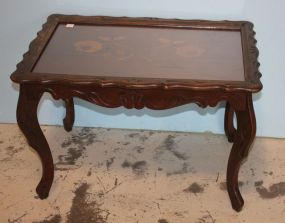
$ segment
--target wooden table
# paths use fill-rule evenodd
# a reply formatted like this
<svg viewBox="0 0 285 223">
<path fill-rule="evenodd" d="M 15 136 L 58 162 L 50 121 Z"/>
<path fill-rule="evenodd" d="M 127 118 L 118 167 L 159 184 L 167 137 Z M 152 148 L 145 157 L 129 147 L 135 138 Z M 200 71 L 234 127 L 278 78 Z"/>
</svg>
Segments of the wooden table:
<svg viewBox="0 0 285 223">
<path fill-rule="evenodd" d="M 249 148 L 255 136 L 256 128 L 255 117 L 252 100 L 252 94 L 261 90 L 258 56 L 252 23 L 245 21 L 222 21 L 174 20 L 143 18 L 88 17 L 83 16 L 51 15 L 35 39 L 30 45 L 29 50 L 17 66 L 17 70 L 10 76 L 13 81 L 20 84 L 20 92 L 17 110 L 17 118 L 18 124 L 30 144 L 40 156 L 43 168 L 43 174 L 36 190 L 41 199 L 48 197 L 54 174 L 54 166 L 51 152 L 45 137 L 40 128 L 37 117 L 37 109 L 39 101 L 44 92 L 49 92 L 56 100 L 61 99 L 65 101 L 66 107 L 66 116 L 63 121 L 66 131 L 71 131 L 74 121 L 74 110 L 73 97 L 77 97 L 108 108 L 120 107 L 141 109 L 145 107 L 156 110 L 167 109 L 190 103 L 195 103 L 202 107 L 215 106 L 221 101 L 226 101 L 225 122 L 225 130 L 228 141 L 233 142 L 233 146 L 229 158 L 227 172 L 227 187 L 233 209 L 240 211 L 244 203 L 238 187 L 238 175 L 241 162 L 248 154 Z M 235 129 L 233 122 L 234 112 L 237 119 L 237 129 Z"/>
</svg>

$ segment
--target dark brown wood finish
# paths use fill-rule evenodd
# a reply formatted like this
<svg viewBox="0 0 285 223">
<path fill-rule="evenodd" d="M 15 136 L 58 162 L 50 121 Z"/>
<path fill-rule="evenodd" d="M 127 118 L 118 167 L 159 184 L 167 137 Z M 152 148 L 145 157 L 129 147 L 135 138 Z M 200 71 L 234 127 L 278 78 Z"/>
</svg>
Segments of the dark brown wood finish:
<svg viewBox="0 0 285 223">
<path fill-rule="evenodd" d="M 12 80 L 18 83 L 33 82 L 38 82 L 42 84 L 54 83 L 59 82 L 86 85 L 96 83 L 101 86 L 114 86 L 128 88 L 169 88 L 208 89 L 219 88 L 228 91 L 232 91 L 239 90 L 251 92 L 258 92 L 262 87 L 260 80 L 260 74 L 258 70 L 259 64 L 257 60 L 258 51 L 255 45 L 256 41 L 254 38 L 253 24 L 246 21 L 221 21 L 181 20 L 156 19 L 148 18 L 131 18 L 99 17 L 55 15 L 50 16 L 35 40 L 30 44 L 29 51 L 25 54 L 22 62 L 18 64 L 17 69 L 11 76 Z M 218 80 L 209 82 L 208 80 L 184 80 L 180 79 L 130 78 L 110 77 L 102 76 L 74 75 L 35 73 L 32 72 L 33 69 L 53 34 L 59 24 L 66 24 L 69 23 L 91 25 L 104 25 L 119 26 L 142 27 L 165 28 L 185 29 L 212 30 L 240 31 L 242 36 L 243 60 L 245 72 L 245 81 L 228 81 Z"/>
<path fill-rule="evenodd" d="M 17 121 L 20 128 L 24 134 L 30 146 L 36 151 L 40 158 L 42 163 L 42 177 L 36 189 L 37 192 L 40 198 L 43 199 L 48 197 L 49 191 L 53 181 L 54 175 L 54 168 L 52 156 L 49 146 L 43 133 L 39 125 L 37 117 L 37 109 L 39 101 L 41 97 L 44 92 L 42 88 L 41 88 L 36 85 L 25 84 L 20 86 L 20 94 L 18 102 L 17 111 Z"/>
<path fill-rule="evenodd" d="M 75 117 L 74 105 L 73 98 L 67 98 L 66 100 L 65 98 L 66 114 L 66 115 L 64 119 L 63 120 L 64 127 L 67 132 L 71 131 L 74 123 Z"/>
<path fill-rule="evenodd" d="M 156 110 L 167 109 L 190 103 L 195 103 L 202 107 L 211 106 L 216 106 L 219 101 L 227 101 L 225 117 L 225 131 L 229 141 L 234 143 L 231 152 L 228 164 L 227 177 L 228 192 L 231 200 L 232 206 L 236 211 L 240 211 L 243 205 L 243 200 L 238 189 L 238 174 L 241 162 L 248 154 L 249 148 L 255 136 L 256 123 L 252 102 L 252 94 L 261 90 L 262 86 L 260 79 L 261 75 L 258 70 L 259 64 L 257 60 L 258 54 L 252 23 L 245 21 L 234 22 L 230 21 L 224 21 L 176 20 L 141 18 L 90 17 L 82 16 L 51 15 L 36 38 L 30 45 L 29 51 L 25 54 L 22 62 L 17 65 L 17 70 L 10 76 L 13 81 L 20 84 L 20 94 L 17 112 L 18 123 L 29 143 L 40 156 L 43 166 L 43 176 L 37 188 L 37 192 L 41 198 L 47 198 L 53 179 L 53 163 L 50 149 L 37 121 L 37 110 L 38 102 L 44 92 L 49 92 L 56 100 L 61 99 L 65 101 L 66 107 L 66 116 L 64 120 L 64 126 L 67 131 L 71 131 L 74 120 L 74 110 L 73 97 L 77 97 L 104 107 L 113 108 L 122 106 L 129 109 L 133 108 L 140 109 L 145 107 Z M 58 25 L 69 23 L 90 25 L 165 28 L 190 30 L 208 30 L 239 31 L 241 35 L 241 41 L 245 81 L 217 80 L 182 79 L 131 77 L 115 77 L 90 75 L 43 73 L 32 72 L 43 53 Z M 237 130 L 233 125 L 233 116 L 235 112 L 237 119 Z"/>
<path fill-rule="evenodd" d="M 234 142 L 235 136 L 236 134 L 236 130 L 234 126 L 234 109 L 229 102 L 226 103 L 225 112 L 224 126 L 225 132 L 229 142 Z"/>
<path fill-rule="evenodd" d="M 228 162 L 227 173 L 227 187 L 230 198 L 232 202 L 232 206 L 234 210 L 239 211 L 243 208 L 244 202 L 239 190 L 238 185 L 238 178 L 239 170 L 241 163 L 248 155 L 249 149 L 254 139 L 256 131 L 256 123 L 254 111 L 252 101 L 252 95 L 247 94 L 244 99 L 246 102 L 246 108 L 242 110 L 236 110 L 237 124 L 237 132 L 234 137 L 234 141 Z"/>
</svg>

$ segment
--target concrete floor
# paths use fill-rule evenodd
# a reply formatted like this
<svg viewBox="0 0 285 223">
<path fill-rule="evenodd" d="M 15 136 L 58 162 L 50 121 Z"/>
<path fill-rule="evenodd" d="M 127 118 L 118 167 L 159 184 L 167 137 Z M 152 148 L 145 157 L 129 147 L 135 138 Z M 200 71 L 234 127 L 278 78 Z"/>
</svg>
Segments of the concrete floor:
<svg viewBox="0 0 285 223">
<path fill-rule="evenodd" d="M 231 146 L 223 135 L 164 132 L 126 130 L 95 128 L 76 128 L 70 133 L 65 132 L 62 127 L 44 126 L 43 129 L 51 148 L 56 168 L 54 182 L 48 199 L 42 201 L 36 196 L 35 189 L 41 175 L 41 165 L 38 157 L 27 144 L 17 125 L 11 125 L 1 124 L 0 132 L 0 222 L 21 223 L 29 222 L 44 223 L 57 223 L 61 222 L 78 223 L 209 223 L 249 222 L 280 223 L 285 223 L 285 156 L 283 156 L 285 148 L 285 140 L 262 138 L 257 138 L 248 159 L 241 168 L 240 175 L 241 191 L 245 200 L 245 207 L 239 214 L 232 210 L 225 186 L 225 178 L 227 161 Z"/>
</svg>

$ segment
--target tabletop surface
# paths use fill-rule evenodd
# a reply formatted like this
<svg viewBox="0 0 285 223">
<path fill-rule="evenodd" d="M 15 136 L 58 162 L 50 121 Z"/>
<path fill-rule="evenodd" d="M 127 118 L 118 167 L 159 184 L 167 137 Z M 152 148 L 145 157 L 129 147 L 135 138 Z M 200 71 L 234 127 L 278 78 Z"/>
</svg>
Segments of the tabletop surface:
<svg viewBox="0 0 285 223">
<path fill-rule="evenodd" d="M 241 36 L 240 31 L 234 31 L 191 29 L 139 27 L 87 25 L 67 24 L 59 24 L 33 69 L 33 73 L 88 75 L 96 76 L 117 77 L 152 78 L 179 79 L 241 81 L 245 80 L 243 60 L 243 54 Z"/>
</svg>

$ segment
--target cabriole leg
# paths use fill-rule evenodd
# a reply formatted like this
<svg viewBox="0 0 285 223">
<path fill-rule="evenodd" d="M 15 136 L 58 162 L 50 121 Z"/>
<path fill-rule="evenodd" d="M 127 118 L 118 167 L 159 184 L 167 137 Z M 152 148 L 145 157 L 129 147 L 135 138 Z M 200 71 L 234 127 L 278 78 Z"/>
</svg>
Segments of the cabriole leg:
<svg viewBox="0 0 285 223">
<path fill-rule="evenodd" d="M 42 176 L 40 181 L 36 189 L 37 193 L 41 199 L 47 198 L 53 181 L 54 175 L 54 168 L 53 161 L 50 149 L 45 137 L 39 125 L 37 115 L 37 109 L 39 101 L 43 93 L 44 92 L 35 85 L 25 84 L 20 85 L 20 92 L 17 109 L 17 121 L 19 126 L 21 130 L 25 136 L 30 146 L 36 151 L 39 156 L 41 160 L 42 166 Z"/>
<path fill-rule="evenodd" d="M 250 147 L 254 139 L 256 131 L 256 123 L 251 94 L 246 95 L 246 109 L 241 111 L 236 111 L 237 121 L 237 131 L 235 135 L 234 142 L 230 155 L 228 163 L 227 172 L 227 186 L 228 192 L 231 202 L 233 209 L 239 212 L 243 208 L 244 202 L 239 190 L 238 183 L 238 175 L 242 160 L 247 157 Z"/>
</svg>

